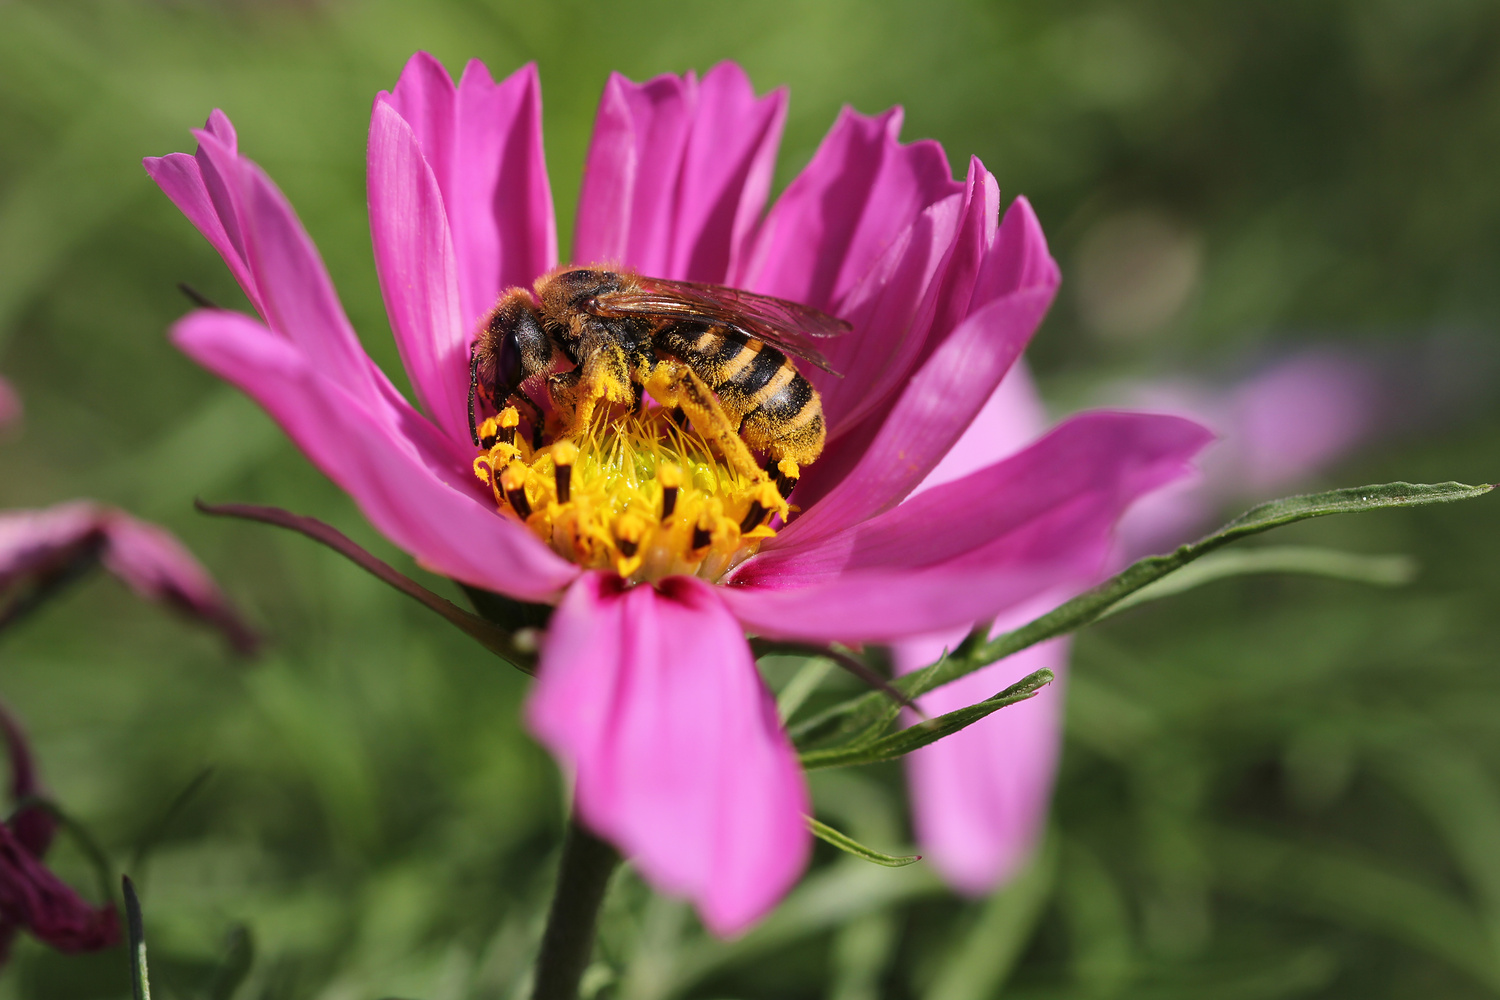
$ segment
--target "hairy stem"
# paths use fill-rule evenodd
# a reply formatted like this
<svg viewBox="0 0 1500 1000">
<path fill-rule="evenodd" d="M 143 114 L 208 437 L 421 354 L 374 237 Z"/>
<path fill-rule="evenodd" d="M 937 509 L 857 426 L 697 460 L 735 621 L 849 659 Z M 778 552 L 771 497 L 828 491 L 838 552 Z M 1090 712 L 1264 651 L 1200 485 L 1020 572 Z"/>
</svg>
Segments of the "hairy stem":
<svg viewBox="0 0 1500 1000">
<path fill-rule="evenodd" d="M 615 849 L 584 828 L 574 816 L 568 828 L 556 885 L 535 970 L 532 1000 L 576 1000 L 580 981 L 590 959 L 595 939 L 597 913 L 603 900 L 609 879 L 621 859 Z"/>
</svg>

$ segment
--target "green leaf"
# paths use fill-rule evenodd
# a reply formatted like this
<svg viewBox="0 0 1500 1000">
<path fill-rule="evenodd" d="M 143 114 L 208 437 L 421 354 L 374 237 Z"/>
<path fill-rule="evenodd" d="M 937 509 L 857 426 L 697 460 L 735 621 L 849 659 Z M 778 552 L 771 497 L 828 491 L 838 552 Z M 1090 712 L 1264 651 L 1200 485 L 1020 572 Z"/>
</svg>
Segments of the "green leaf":
<svg viewBox="0 0 1500 1000">
<path fill-rule="evenodd" d="M 1398 586 L 1412 582 L 1417 570 L 1415 560 L 1403 555 L 1366 555 L 1310 546 L 1267 547 L 1213 552 L 1120 600 L 1100 615 L 1100 620 L 1141 604 L 1178 594 L 1211 582 L 1242 575 L 1276 573 L 1310 575 L 1380 586 Z"/>
<path fill-rule="evenodd" d="M 125 903 L 128 932 L 129 954 L 133 1000 L 150 1000 L 150 993 L 141 907 L 132 882 L 129 876 L 122 876 L 122 887 Z"/>
<path fill-rule="evenodd" d="M 894 856 L 875 851 L 837 830 L 809 816 L 806 820 L 810 830 L 816 837 L 849 854 L 872 863 L 892 868 L 904 867 L 921 860 L 921 855 L 901 856 Z"/>
<path fill-rule="evenodd" d="M 958 648 L 931 666 L 896 679 L 892 686 L 913 698 L 1029 647 L 1091 625 L 1126 598 L 1229 543 L 1286 524 L 1327 515 L 1449 502 L 1477 497 L 1494 490 L 1494 485 L 1468 485 L 1454 482 L 1432 485 L 1396 482 L 1286 498 L 1259 505 L 1203 539 L 1168 554 L 1143 558 L 1112 578 L 1021 627 L 985 642 L 988 626 L 976 628 Z M 790 730 L 794 743 L 804 750 L 853 734 L 850 742 L 869 741 L 871 732 L 880 732 L 896 718 L 883 694 L 866 694 L 832 707 Z"/>
<path fill-rule="evenodd" d="M 835 664 L 827 658 L 818 657 L 809 659 L 785 685 L 777 696 L 777 706 L 778 714 L 784 723 L 790 719 L 819 685 Z"/>
<path fill-rule="evenodd" d="M 800 755 L 805 770 L 872 763 L 895 759 L 961 730 L 999 709 L 1033 697 L 1055 677 L 1050 670 L 1042 669 L 1033 673 L 988 699 L 916 724 L 884 738 L 858 745 L 811 751 Z"/>
</svg>

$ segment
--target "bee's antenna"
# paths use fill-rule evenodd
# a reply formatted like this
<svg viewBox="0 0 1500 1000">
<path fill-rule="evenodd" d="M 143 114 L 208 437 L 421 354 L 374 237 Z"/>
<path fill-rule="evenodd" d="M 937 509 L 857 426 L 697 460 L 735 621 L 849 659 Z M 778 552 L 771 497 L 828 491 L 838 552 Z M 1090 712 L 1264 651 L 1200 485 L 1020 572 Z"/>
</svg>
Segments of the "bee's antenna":
<svg viewBox="0 0 1500 1000">
<path fill-rule="evenodd" d="M 468 397 L 468 419 L 472 442 L 477 447 L 481 444 L 477 429 L 475 415 L 475 406 L 478 383 L 478 374 L 479 360 L 478 353 L 471 345 L 470 383 Z"/>
</svg>

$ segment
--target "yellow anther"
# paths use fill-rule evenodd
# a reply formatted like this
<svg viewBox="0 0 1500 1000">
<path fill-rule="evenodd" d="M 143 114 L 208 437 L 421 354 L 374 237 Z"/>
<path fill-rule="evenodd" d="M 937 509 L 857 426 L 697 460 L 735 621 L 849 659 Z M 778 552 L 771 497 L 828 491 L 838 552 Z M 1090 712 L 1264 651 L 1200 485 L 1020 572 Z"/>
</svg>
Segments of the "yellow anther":
<svg viewBox="0 0 1500 1000">
<path fill-rule="evenodd" d="M 500 480 L 502 488 L 508 493 L 515 490 L 524 488 L 528 470 L 526 466 L 518 461 L 510 463 L 502 472 Z"/>
<path fill-rule="evenodd" d="M 616 561 L 616 571 L 623 577 L 629 577 L 641 564 L 643 560 L 642 544 L 649 526 L 633 512 L 627 511 L 617 519 L 614 526 L 615 542 L 619 555 Z"/>
<path fill-rule="evenodd" d="M 507 406 L 498 414 L 496 419 L 498 427 L 513 430 L 519 426 L 519 413 L 516 407 L 512 406 Z"/>
<path fill-rule="evenodd" d="M 525 491 L 528 468 L 518 460 L 508 465 L 501 474 L 500 481 L 502 489 L 511 506 L 523 521 L 530 517 L 532 509 Z"/>
<path fill-rule="evenodd" d="M 800 468 L 797 462 L 789 459 L 782 459 L 777 465 L 778 470 L 784 478 L 795 480 L 800 479 Z"/>
<path fill-rule="evenodd" d="M 513 433 L 514 443 L 491 442 L 474 466 L 475 476 L 492 489 L 501 511 L 518 514 L 528 528 L 560 555 L 585 567 L 612 571 L 635 583 L 682 574 L 714 581 L 754 553 L 764 539 L 775 535 L 772 515 L 788 516 L 789 510 L 776 489 L 779 469 L 769 468 L 771 478 L 743 476 L 695 431 L 677 426 L 668 414 L 652 409 L 636 412 L 602 408 L 584 432 L 568 439 L 547 441 L 533 453 L 530 442 Z M 505 410 L 492 421 L 502 438 L 510 417 Z M 752 511 L 755 515 L 746 531 L 741 526 Z"/>
</svg>

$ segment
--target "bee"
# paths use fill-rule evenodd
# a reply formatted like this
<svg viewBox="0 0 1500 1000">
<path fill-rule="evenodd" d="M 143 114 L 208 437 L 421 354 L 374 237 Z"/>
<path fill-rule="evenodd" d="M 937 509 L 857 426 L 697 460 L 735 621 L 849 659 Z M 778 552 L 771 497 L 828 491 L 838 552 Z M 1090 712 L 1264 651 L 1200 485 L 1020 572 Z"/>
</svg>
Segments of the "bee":
<svg viewBox="0 0 1500 1000">
<path fill-rule="evenodd" d="M 533 290 L 509 289 L 481 324 L 471 349 L 469 425 L 476 445 L 481 443 L 475 424 L 476 395 L 498 409 L 513 401 L 528 414 L 538 447 L 547 416 L 523 386 L 532 377 L 545 374 L 556 438 L 567 439 L 585 431 L 599 405 L 628 405 L 638 410 L 647 394 L 668 412 L 681 412 L 741 474 L 753 479 L 774 478 L 785 494 L 795 481 L 798 467 L 814 462 L 824 448 L 826 430 L 819 393 L 792 363 L 793 356 L 837 376 L 811 340 L 847 334 L 850 324 L 808 306 L 724 286 L 644 277 L 629 271 L 567 267 L 539 278 Z M 573 365 L 569 370 L 553 371 L 562 358 Z"/>
</svg>

